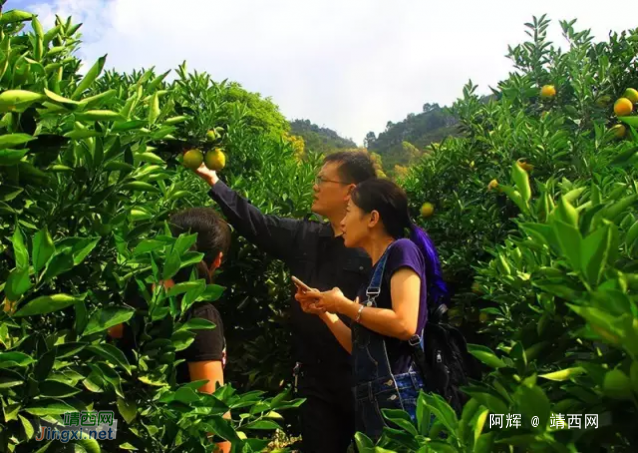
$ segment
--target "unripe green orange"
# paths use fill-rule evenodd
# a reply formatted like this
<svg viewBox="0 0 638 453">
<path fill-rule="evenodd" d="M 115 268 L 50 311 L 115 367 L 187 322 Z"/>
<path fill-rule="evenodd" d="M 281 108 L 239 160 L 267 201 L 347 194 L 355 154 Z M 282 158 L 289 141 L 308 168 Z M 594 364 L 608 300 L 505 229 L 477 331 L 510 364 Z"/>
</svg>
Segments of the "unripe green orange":
<svg viewBox="0 0 638 453">
<path fill-rule="evenodd" d="M 432 215 L 434 211 L 434 207 L 431 203 L 427 202 L 422 205 L 422 206 L 420 210 L 421 215 L 426 218 L 431 216 Z"/>
<path fill-rule="evenodd" d="M 626 133 L 626 128 L 625 126 L 621 124 L 617 124 L 610 129 L 611 132 L 613 132 L 615 137 L 621 139 L 625 137 Z"/>
<path fill-rule="evenodd" d="M 633 88 L 627 88 L 623 95 L 623 97 L 629 99 L 633 104 L 637 104 L 638 102 L 638 90 L 637 90 Z"/>
<path fill-rule="evenodd" d="M 226 160 L 225 154 L 223 153 L 221 149 L 217 148 L 213 150 L 206 153 L 205 159 L 205 163 L 208 168 L 212 170 L 218 171 L 222 170 L 225 166 Z"/>
<path fill-rule="evenodd" d="M 203 163 L 204 157 L 201 151 L 197 149 L 193 149 L 186 152 L 183 157 L 183 165 L 188 168 L 195 170 Z"/>
</svg>

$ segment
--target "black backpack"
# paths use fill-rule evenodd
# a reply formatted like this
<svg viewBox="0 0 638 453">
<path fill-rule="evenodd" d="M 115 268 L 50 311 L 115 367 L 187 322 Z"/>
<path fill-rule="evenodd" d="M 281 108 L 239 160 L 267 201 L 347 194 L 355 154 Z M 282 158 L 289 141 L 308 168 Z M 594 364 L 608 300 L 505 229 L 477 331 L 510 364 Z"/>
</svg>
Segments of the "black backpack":
<svg viewBox="0 0 638 453">
<path fill-rule="evenodd" d="M 470 379 L 481 380 L 480 363 L 468 352 L 466 340 L 459 330 L 445 322 L 446 313 L 448 309 L 446 304 L 439 300 L 432 303 L 428 302 L 428 317 L 422 336 L 414 335 L 408 342 L 411 348 L 413 359 L 423 378 L 425 390 L 441 395 L 460 416 L 463 407 L 469 398 L 459 388 L 468 384 Z M 390 245 L 379 261 L 371 282 L 366 292 L 368 296 L 377 296 L 380 292 L 382 279 L 388 254 L 392 245 Z"/>
<path fill-rule="evenodd" d="M 461 391 L 460 387 L 468 384 L 470 379 L 481 380 L 480 363 L 468 352 L 466 340 L 459 330 L 445 322 L 445 317 L 447 310 L 446 304 L 442 303 L 433 309 L 429 309 L 428 317 L 422 337 L 415 335 L 409 341 L 413 354 L 413 358 L 422 375 L 426 389 L 442 396 L 459 416 L 468 399 L 467 395 Z"/>
</svg>

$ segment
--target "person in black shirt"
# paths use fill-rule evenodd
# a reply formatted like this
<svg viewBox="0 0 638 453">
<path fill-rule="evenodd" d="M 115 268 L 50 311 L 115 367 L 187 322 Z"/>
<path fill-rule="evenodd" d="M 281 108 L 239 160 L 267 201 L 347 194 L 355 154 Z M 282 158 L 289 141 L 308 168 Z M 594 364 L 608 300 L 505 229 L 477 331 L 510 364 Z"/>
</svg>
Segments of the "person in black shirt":
<svg viewBox="0 0 638 453">
<path fill-rule="evenodd" d="M 270 255 L 285 262 L 293 275 L 312 287 L 324 291 L 338 286 L 349 297 L 354 298 L 359 288 L 365 281 L 371 266 L 370 260 L 363 250 L 345 248 L 339 224 L 345 215 L 350 194 L 357 184 L 376 176 L 373 164 L 366 152 L 339 152 L 326 157 L 313 186 L 314 196 L 312 211 L 328 219 L 325 223 L 315 221 L 291 219 L 265 215 L 219 180 L 215 172 L 202 165 L 195 172 L 211 186 L 210 195 L 218 204 L 231 225 L 243 236 Z M 300 410 L 303 451 L 307 453 L 346 453 L 354 434 L 354 401 L 351 388 L 352 380 L 350 358 L 326 326 L 318 317 L 304 312 L 291 294 L 291 313 L 297 394 L 306 399 Z"/>
<path fill-rule="evenodd" d="M 214 393 L 217 384 L 224 385 L 224 368 L 226 361 L 226 347 L 222 319 L 216 307 L 211 302 L 200 302 L 193 305 L 184 316 L 183 323 L 193 318 L 204 318 L 214 323 L 216 327 L 209 330 L 203 329 L 197 330 L 194 340 L 188 348 L 177 352 L 176 360 L 185 359 L 176 368 L 176 382 L 180 384 L 201 380 L 209 381 L 200 387 L 199 392 Z M 227 223 L 211 208 L 200 207 L 183 210 L 171 216 L 169 223 L 173 236 L 178 236 L 183 233 L 197 233 L 197 241 L 191 249 L 204 254 L 204 258 L 196 267 L 199 278 L 205 279 L 208 284 L 212 283 L 214 271 L 220 267 L 223 257 L 227 252 L 230 245 L 230 229 Z M 129 356 L 137 347 L 137 339 L 141 324 L 139 315 L 129 324 L 120 324 L 109 329 L 108 334 L 119 342 L 123 351 Z M 162 282 L 167 289 L 181 282 L 188 281 L 193 267 L 188 266 L 180 270 L 173 279 Z M 145 306 L 141 296 L 136 293 L 127 295 L 127 302 L 134 307 L 141 308 Z M 217 443 L 219 453 L 230 453 L 230 442 Z"/>
</svg>

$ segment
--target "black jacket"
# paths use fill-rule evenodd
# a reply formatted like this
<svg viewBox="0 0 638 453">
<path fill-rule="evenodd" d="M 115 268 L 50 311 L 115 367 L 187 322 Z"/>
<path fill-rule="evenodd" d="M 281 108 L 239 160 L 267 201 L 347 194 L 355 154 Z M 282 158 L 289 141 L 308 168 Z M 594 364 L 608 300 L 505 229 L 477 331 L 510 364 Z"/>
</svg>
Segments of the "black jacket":
<svg viewBox="0 0 638 453">
<path fill-rule="evenodd" d="M 367 283 L 371 265 L 369 257 L 360 249 L 350 249 L 345 247 L 342 237 L 335 237 L 330 224 L 315 221 L 291 219 L 265 215 L 219 180 L 210 190 L 210 194 L 220 207 L 231 225 L 243 236 L 262 250 L 273 257 L 284 261 L 294 275 L 310 286 L 323 291 L 338 287 L 353 301 L 360 286 Z M 292 292 L 291 301 L 293 336 L 293 352 L 295 360 L 309 365 L 318 364 L 326 367 L 326 371 L 333 367 L 347 369 L 350 365 L 349 353 L 343 349 L 325 323 L 316 316 L 304 313 Z"/>
</svg>

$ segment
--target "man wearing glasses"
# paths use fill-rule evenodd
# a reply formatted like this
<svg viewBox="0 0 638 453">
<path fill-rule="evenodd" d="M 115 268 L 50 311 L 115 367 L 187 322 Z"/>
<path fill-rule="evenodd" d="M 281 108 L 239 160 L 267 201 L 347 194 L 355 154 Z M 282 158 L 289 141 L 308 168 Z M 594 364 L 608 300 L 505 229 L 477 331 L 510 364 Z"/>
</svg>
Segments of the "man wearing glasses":
<svg viewBox="0 0 638 453">
<path fill-rule="evenodd" d="M 370 156 L 363 152 L 341 152 L 326 156 L 313 186 L 314 196 L 312 211 L 326 218 L 328 222 L 292 219 L 265 215 L 219 180 L 215 172 L 203 165 L 195 172 L 211 186 L 210 195 L 218 204 L 230 223 L 239 233 L 266 253 L 285 262 L 292 274 L 310 286 L 323 291 L 338 286 L 348 298 L 354 299 L 360 286 L 366 283 L 371 266 L 370 260 L 362 250 L 345 248 L 340 227 L 352 189 L 359 183 L 376 176 Z M 296 362 L 295 377 L 298 396 L 307 399 L 300 409 L 303 453 L 345 453 L 354 435 L 354 402 L 351 387 L 350 357 L 319 317 L 304 313 L 291 293 L 293 356 Z"/>
</svg>

